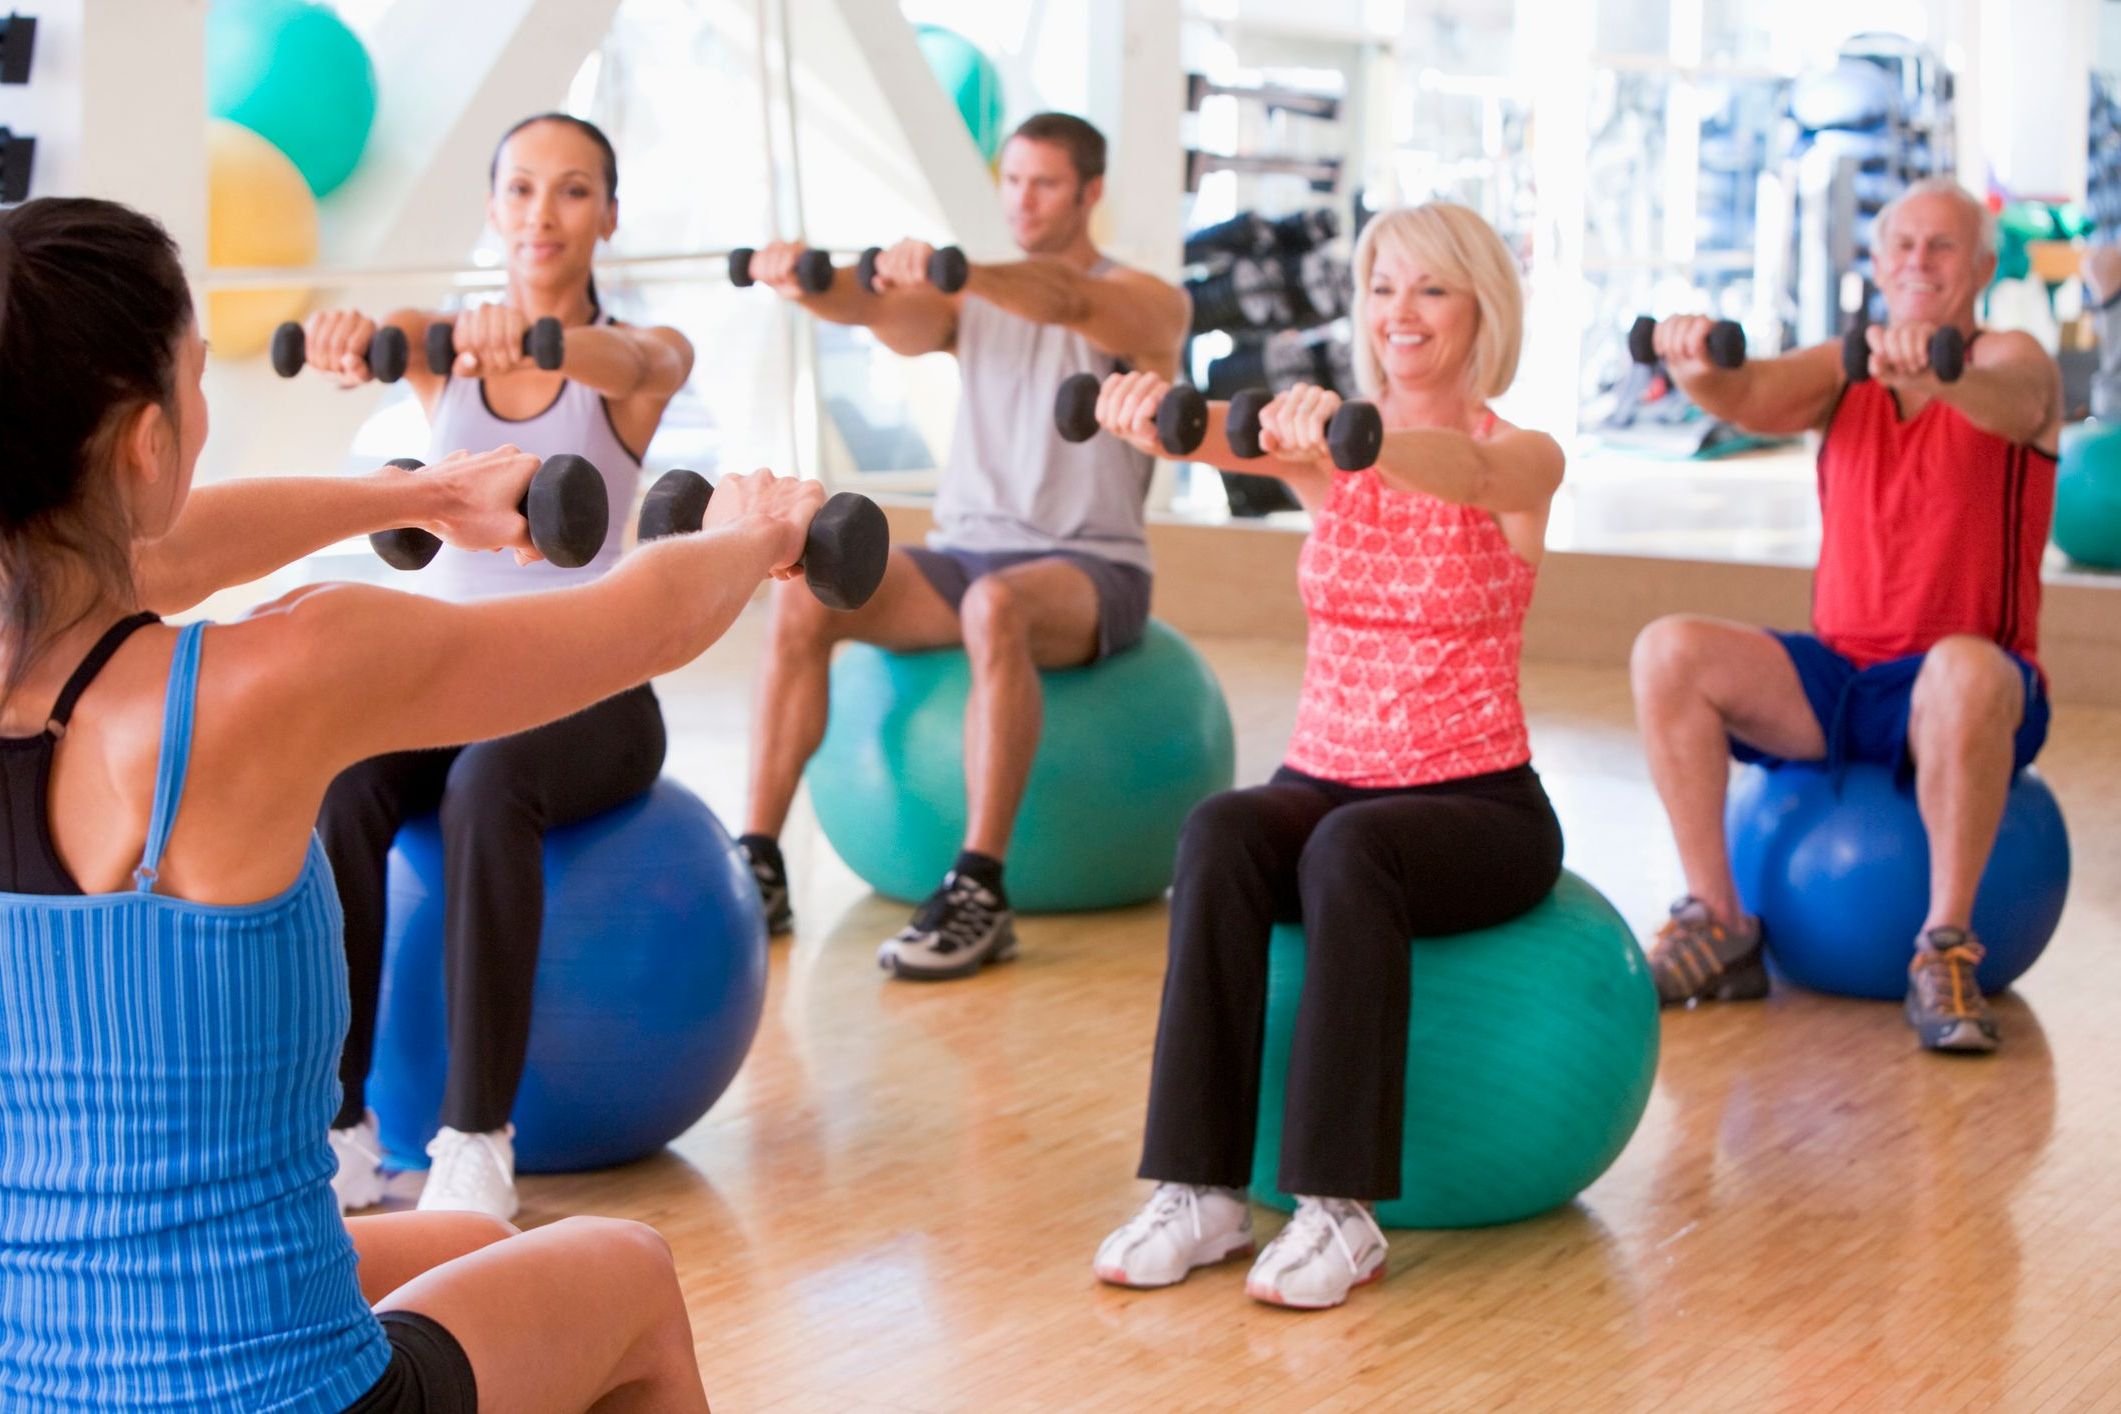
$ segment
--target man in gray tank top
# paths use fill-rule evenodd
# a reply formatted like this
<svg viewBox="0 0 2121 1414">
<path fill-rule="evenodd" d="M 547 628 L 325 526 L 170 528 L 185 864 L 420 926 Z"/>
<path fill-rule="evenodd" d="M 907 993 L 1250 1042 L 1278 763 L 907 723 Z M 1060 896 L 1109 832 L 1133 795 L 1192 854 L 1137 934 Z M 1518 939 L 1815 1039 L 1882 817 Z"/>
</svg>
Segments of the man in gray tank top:
<svg viewBox="0 0 2121 1414">
<path fill-rule="evenodd" d="M 878 962 L 899 977 L 963 977 L 1014 954 L 1015 940 L 1001 866 L 1037 745 L 1041 714 L 1040 669 L 1082 665 L 1134 646 L 1146 626 L 1151 576 L 1143 525 L 1152 461 L 1110 436 L 1068 445 L 1054 429 L 1054 395 L 1068 374 L 1138 368 L 1175 378 L 1191 309 L 1183 290 L 1103 258 L 1089 239 L 1090 214 L 1101 196 L 1106 142 L 1093 126 L 1074 116 L 1048 112 L 1025 121 L 1004 145 L 999 174 L 1005 215 L 1026 260 L 971 267 L 961 292 L 945 295 L 928 281 L 929 245 L 902 241 L 878 258 L 874 295 L 843 268 L 828 291 L 807 295 L 794 278 L 800 247 L 781 243 L 755 252 L 751 276 L 834 323 L 868 326 L 888 348 L 908 356 L 949 350 L 957 355 L 964 387 L 953 445 L 935 503 L 937 529 L 928 547 L 895 547 L 882 587 L 864 608 L 846 615 L 825 610 L 808 594 L 776 587 L 768 655 L 756 704 L 748 829 L 740 841 L 758 879 L 776 932 L 792 927 L 778 837 L 803 769 L 826 732 L 830 651 L 845 638 L 905 651 L 964 645 L 973 677 L 964 730 L 969 823 L 959 859 L 905 929 L 883 943 Z"/>
</svg>

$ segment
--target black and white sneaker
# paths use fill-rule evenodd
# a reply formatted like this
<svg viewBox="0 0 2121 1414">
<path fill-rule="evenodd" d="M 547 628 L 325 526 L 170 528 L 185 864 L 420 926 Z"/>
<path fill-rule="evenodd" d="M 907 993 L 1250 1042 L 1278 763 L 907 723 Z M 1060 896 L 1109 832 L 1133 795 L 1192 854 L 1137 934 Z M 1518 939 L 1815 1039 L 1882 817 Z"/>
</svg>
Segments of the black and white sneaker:
<svg viewBox="0 0 2121 1414">
<path fill-rule="evenodd" d="M 747 841 L 739 840 L 737 846 L 757 885 L 761 897 L 769 935 L 781 935 L 793 931 L 793 918 L 787 877 L 781 859 L 756 851 Z"/>
<path fill-rule="evenodd" d="M 1004 900 L 976 880 L 952 870 L 940 887 L 919 907 L 908 926 L 880 945 L 877 965 L 904 980 L 946 980 L 974 975 L 986 964 L 1010 960 L 1017 950 L 1012 915 Z"/>
</svg>

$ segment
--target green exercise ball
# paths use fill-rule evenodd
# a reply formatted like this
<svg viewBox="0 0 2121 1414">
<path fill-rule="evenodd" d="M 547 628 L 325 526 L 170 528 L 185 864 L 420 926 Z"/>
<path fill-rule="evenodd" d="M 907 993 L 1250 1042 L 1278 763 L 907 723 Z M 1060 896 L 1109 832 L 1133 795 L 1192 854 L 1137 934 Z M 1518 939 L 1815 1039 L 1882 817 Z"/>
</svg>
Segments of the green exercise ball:
<svg viewBox="0 0 2121 1414">
<path fill-rule="evenodd" d="M 1646 962 L 1624 919 L 1594 887 L 1565 871 L 1551 895 L 1525 915 L 1497 927 L 1456 936 L 1413 940 L 1401 1195 L 1375 1205 L 1380 1224 L 1395 1228 L 1459 1228 L 1516 1221 L 1565 1204 L 1601 1175 L 1627 1145 L 1648 1103 L 1659 1054 L 1658 1002 Z M 1295 1204 L 1276 1188 L 1289 1056 L 1305 967 L 1302 928 L 1285 924 L 1271 939 L 1269 996 L 1252 1190 L 1258 1200 L 1288 1211 Z"/>
<path fill-rule="evenodd" d="M 2071 560 L 2083 565 L 2121 570 L 2121 425 L 2080 424 L 2064 434 L 2055 497 L 2053 541 Z"/>
<path fill-rule="evenodd" d="M 990 163 L 996 159 L 1001 144 L 1004 108 L 1000 75 L 992 61 L 962 35 L 940 26 L 924 24 L 916 26 L 916 40 L 927 64 L 957 108 L 984 160 Z"/>
<path fill-rule="evenodd" d="M 1022 911 L 1067 911 L 1128 905 L 1159 897 L 1171 882 L 1179 833 L 1192 806 L 1234 780 L 1234 735 L 1229 711 L 1214 675 L 1195 650 L 1170 627 L 1152 620 L 1142 645 L 1089 667 L 1043 672 L 1043 729 L 1007 860 L 1006 886 L 1013 906 Z M 854 872 L 881 893 L 909 901 L 924 898 L 938 885 L 960 850 L 966 825 L 963 720 L 971 676 L 963 650 L 901 654 L 849 643 L 832 663 L 829 731 L 806 772 L 816 813 L 827 840 Z"/>
<path fill-rule="evenodd" d="M 267 138 L 293 161 L 314 194 L 321 197 L 339 187 L 353 171 L 363 152 L 374 118 L 378 91 L 372 62 L 358 37 L 327 7 L 302 0 L 216 0 L 209 11 L 207 31 L 208 103 L 212 116 L 233 120 Z"/>
</svg>

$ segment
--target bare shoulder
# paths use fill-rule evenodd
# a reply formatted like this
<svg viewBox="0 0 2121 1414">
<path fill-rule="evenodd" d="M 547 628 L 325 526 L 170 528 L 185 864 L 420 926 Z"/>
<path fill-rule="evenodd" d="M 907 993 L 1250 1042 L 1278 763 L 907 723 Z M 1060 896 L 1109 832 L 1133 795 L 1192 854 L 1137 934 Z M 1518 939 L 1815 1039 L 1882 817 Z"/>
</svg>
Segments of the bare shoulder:
<svg viewBox="0 0 2121 1414">
<path fill-rule="evenodd" d="M 1968 351 L 1970 361 L 1975 367 L 1988 368 L 2034 364 L 2051 369 L 2057 367 L 2055 360 L 2038 340 L 2029 333 L 2016 330 L 1983 330 Z"/>
</svg>

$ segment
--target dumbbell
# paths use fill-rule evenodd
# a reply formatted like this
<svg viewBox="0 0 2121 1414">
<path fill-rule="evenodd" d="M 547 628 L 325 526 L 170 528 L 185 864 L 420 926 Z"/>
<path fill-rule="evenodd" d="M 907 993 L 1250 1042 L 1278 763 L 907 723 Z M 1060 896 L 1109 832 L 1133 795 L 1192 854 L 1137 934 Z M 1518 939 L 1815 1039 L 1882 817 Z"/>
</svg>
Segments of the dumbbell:
<svg viewBox="0 0 2121 1414">
<path fill-rule="evenodd" d="M 560 568 L 576 568 L 588 563 L 602 549 L 609 527 L 608 492 L 603 477 L 589 461 L 574 454 L 562 454 L 546 459 L 534 475 L 517 508 L 529 523 L 531 542 L 547 561 Z M 411 572 L 426 567 L 442 546 L 440 538 L 415 527 L 371 533 L 368 540 L 382 559 L 395 568 Z M 401 457 L 388 464 L 409 471 L 421 470 L 423 462 Z"/>
<path fill-rule="evenodd" d="M 1966 340 L 1959 327 L 1946 325 L 1934 330 L 1928 345 L 1929 368 L 1942 383 L 1958 382 L 1965 368 Z M 1842 350 L 1845 375 L 1850 383 L 1859 383 L 1870 379 L 1870 350 L 1867 339 L 1868 319 L 1858 317 L 1845 330 Z"/>
<path fill-rule="evenodd" d="M 933 251 L 927 263 L 926 273 L 930 284 L 943 293 L 952 294 L 962 290 L 969 276 L 969 263 L 961 248 L 948 246 Z M 857 279 L 864 291 L 873 294 L 877 293 L 875 285 L 876 263 L 884 250 L 874 246 L 862 251 L 856 266 Z"/>
<path fill-rule="evenodd" d="M 1375 465 L 1382 446 L 1383 429 L 1381 416 L 1373 403 L 1362 401 L 1344 401 L 1327 424 L 1328 449 L 1336 467 L 1343 471 L 1359 471 Z M 1275 394 L 1264 388 L 1248 388 L 1235 393 L 1225 408 L 1225 438 L 1237 456 L 1250 459 L 1262 456 L 1260 414 Z"/>
<path fill-rule="evenodd" d="M 868 497 L 843 491 L 828 498 L 810 524 L 800 565 L 812 594 L 829 608 L 846 611 L 860 608 L 873 596 L 885 573 L 890 546 L 888 522 L 882 510 Z M 645 497 L 636 527 L 640 543 L 668 536 L 699 531 L 714 487 L 694 470 L 674 469 L 660 477 Z"/>
<path fill-rule="evenodd" d="M 1746 361 L 1746 338 L 1742 327 L 1735 320 L 1718 320 L 1711 325 L 1707 339 L 1707 351 L 1710 362 L 1720 369 L 1733 370 L 1741 368 Z M 1634 361 L 1640 364 L 1655 364 L 1658 360 L 1654 345 L 1657 320 L 1644 314 L 1635 320 L 1628 334 L 1628 347 Z"/>
<path fill-rule="evenodd" d="M 1156 417 L 1159 441 L 1167 455 L 1177 457 L 1189 456 L 1204 440 L 1207 424 L 1207 400 L 1197 388 L 1181 384 L 1173 386 L 1160 403 Z M 1073 443 L 1084 442 L 1099 430 L 1095 408 L 1102 381 L 1097 374 L 1077 373 L 1064 380 L 1056 396 L 1055 424 L 1063 439 Z"/>
<path fill-rule="evenodd" d="M 376 328 L 365 355 L 369 370 L 376 380 L 385 383 L 394 383 L 404 375 L 408 362 L 408 342 L 403 331 L 395 326 L 384 325 Z M 302 324 L 290 321 L 279 324 L 272 337 L 270 355 L 273 370 L 282 378 L 294 378 L 306 364 L 306 335 Z"/>
<path fill-rule="evenodd" d="M 794 269 L 799 287 L 807 293 L 819 294 L 830 290 L 835 276 L 835 269 L 829 252 L 807 249 L 797 258 Z M 756 253 L 755 249 L 739 247 L 731 251 L 728 258 L 728 275 L 731 285 L 740 288 L 749 288 L 754 282 L 750 270 L 750 263 Z"/>
<path fill-rule="evenodd" d="M 525 331 L 522 341 L 522 352 L 533 359 L 539 369 L 551 371 L 561 368 L 564 350 L 564 327 L 556 317 L 547 316 L 537 320 Z M 452 370 L 457 352 L 454 341 L 454 326 L 452 322 L 434 321 L 427 326 L 425 344 L 429 371 L 438 376 L 448 375 Z"/>
</svg>

